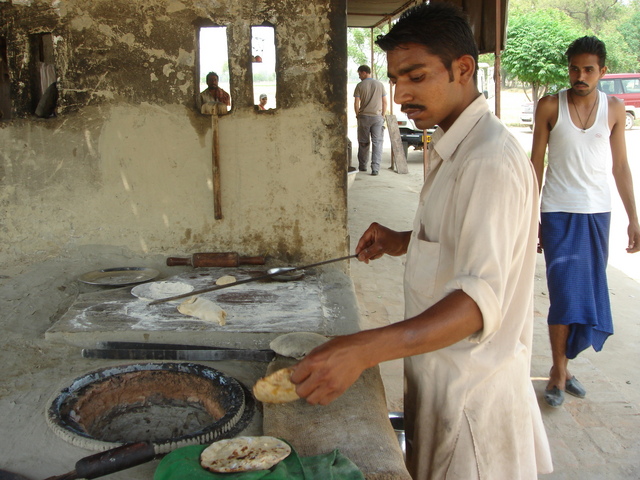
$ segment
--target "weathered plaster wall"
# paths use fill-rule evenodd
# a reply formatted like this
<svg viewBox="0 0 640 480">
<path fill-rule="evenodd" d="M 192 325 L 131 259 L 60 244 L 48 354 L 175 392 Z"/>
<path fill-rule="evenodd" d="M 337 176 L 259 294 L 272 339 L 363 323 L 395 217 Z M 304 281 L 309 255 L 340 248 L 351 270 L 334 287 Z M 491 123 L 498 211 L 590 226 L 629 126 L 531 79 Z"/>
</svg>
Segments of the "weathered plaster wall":
<svg viewBox="0 0 640 480">
<path fill-rule="evenodd" d="M 346 20 L 344 0 L 328 0 L 307 2 L 272 0 L 202 2 L 197 0 L 57 1 L 0 0 L 0 35 L 7 39 L 14 119 L 0 123 L 0 264 L 32 262 L 86 245 L 113 245 L 148 254 L 232 250 L 247 254 L 264 254 L 291 261 L 313 261 L 344 254 L 348 248 L 346 220 Z M 212 183 L 212 119 L 197 112 L 193 106 L 197 87 L 197 27 L 208 23 L 228 26 L 233 111 L 219 120 L 222 211 L 223 219 L 214 219 Z M 266 21 L 275 25 L 278 66 L 278 109 L 262 115 L 254 111 L 251 81 L 250 27 Z M 39 119 L 30 114 L 30 34 L 52 32 L 60 96 L 56 118 Z"/>
</svg>

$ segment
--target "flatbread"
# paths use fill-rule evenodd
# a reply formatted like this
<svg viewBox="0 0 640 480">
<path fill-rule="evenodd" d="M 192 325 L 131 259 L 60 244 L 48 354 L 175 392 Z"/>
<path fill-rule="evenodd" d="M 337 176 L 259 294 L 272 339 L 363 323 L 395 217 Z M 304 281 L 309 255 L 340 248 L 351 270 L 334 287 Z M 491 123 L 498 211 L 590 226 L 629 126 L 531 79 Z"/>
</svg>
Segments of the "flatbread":
<svg viewBox="0 0 640 480">
<path fill-rule="evenodd" d="M 230 275 L 226 275 L 221 277 L 216 280 L 216 285 L 225 285 L 236 282 L 236 278 Z"/>
<path fill-rule="evenodd" d="M 227 313 L 214 302 L 197 296 L 193 296 L 182 302 L 177 308 L 180 313 L 198 318 L 205 321 L 217 323 L 221 326 L 225 326 Z"/>
<path fill-rule="evenodd" d="M 278 354 L 283 356 L 301 359 L 318 346 L 326 342 L 328 338 L 319 334 L 311 332 L 294 332 L 281 335 L 270 342 L 270 348 Z"/>
<path fill-rule="evenodd" d="M 291 452 L 291 447 L 285 442 L 277 438 L 268 436 L 259 436 L 257 437 L 239 437 L 217 441 L 201 452 L 200 459 L 200 465 L 206 470 L 217 473 L 223 473 L 242 472 L 269 469 L 287 457 Z"/>
<path fill-rule="evenodd" d="M 291 402 L 300 398 L 297 394 L 295 389 L 295 385 L 291 382 L 290 378 L 294 368 L 284 368 L 258 380 L 253 388 L 254 397 L 258 400 L 264 403 L 274 403 L 274 404 Z"/>
</svg>

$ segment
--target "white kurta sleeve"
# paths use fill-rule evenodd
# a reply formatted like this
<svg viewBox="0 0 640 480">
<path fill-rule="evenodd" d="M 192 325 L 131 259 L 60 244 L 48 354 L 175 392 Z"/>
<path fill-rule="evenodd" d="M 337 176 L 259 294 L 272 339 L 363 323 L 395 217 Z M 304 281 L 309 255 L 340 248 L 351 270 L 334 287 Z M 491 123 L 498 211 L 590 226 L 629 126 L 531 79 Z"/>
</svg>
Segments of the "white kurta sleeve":
<svg viewBox="0 0 640 480">
<path fill-rule="evenodd" d="M 519 248 L 524 248 L 518 235 L 522 222 L 530 222 L 528 209 L 522 207 L 526 202 L 526 186 L 531 185 L 531 177 L 527 178 L 526 170 L 513 161 L 513 156 L 509 152 L 497 151 L 494 156 L 470 159 L 455 180 L 458 200 L 453 212 L 452 234 L 455 244 L 454 277 L 444 286 L 447 293 L 456 290 L 462 290 L 474 300 L 482 312 L 484 326 L 482 330 L 469 339 L 479 342 L 489 338 L 501 325 L 504 314 L 505 294 L 508 290 L 508 282 L 516 253 Z"/>
</svg>

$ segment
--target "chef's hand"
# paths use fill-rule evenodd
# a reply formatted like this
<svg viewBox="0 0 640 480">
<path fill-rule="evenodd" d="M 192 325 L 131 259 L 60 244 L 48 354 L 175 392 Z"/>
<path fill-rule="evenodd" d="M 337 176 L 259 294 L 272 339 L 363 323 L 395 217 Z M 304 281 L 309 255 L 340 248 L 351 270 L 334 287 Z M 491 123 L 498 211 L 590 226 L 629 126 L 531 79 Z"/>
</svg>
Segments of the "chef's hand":
<svg viewBox="0 0 640 480">
<path fill-rule="evenodd" d="M 290 380 L 297 385 L 296 390 L 297 394 L 311 404 L 327 405 L 341 395 L 358 379 L 360 375 L 368 366 L 365 360 L 367 356 L 364 352 L 362 346 L 358 346 L 354 340 L 357 334 L 346 336 L 337 337 L 321 345 L 313 350 L 294 367 L 294 371 Z"/>
<path fill-rule="evenodd" d="M 626 250 L 629 253 L 635 253 L 640 251 L 640 227 L 637 222 L 629 223 L 628 229 L 628 233 L 629 241 L 628 246 Z"/>
<path fill-rule="evenodd" d="M 393 256 L 397 256 L 405 254 L 407 250 L 411 234 L 411 232 L 397 232 L 374 222 L 369 227 L 364 233 L 360 239 L 356 247 L 355 252 L 358 256 L 358 260 L 367 263 L 371 260 L 375 260 L 386 254 Z"/>
</svg>

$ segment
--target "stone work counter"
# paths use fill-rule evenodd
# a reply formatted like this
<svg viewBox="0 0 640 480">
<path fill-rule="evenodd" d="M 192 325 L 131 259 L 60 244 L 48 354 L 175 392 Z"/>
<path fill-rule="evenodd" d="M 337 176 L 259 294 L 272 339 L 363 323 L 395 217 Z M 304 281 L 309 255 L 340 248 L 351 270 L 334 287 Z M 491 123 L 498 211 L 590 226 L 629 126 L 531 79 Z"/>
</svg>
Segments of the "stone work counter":
<svg viewBox="0 0 640 480">
<path fill-rule="evenodd" d="M 241 348 L 268 348 L 270 341 L 281 334 L 298 331 L 313 332 L 328 336 L 351 333 L 358 330 L 358 315 L 355 295 L 350 277 L 334 268 L 308 270 L 301 279 L 285 282 L 272 279 L 260 280 L 202 294 L 200 296 L 214 302 L 227 312 L 226 324 L 222 326 L 180 313 L 176 307 L 185 299 L 153 305 L 133 295 L 130 287 L 82 294 L 56 324 L 47 330 L 45 339 L 89 348 L 102 341 L 125 341 L 200 345 Z M 178 282 L 191 285 L 195 291 L 215 286 L 216 279 L 225 275 L 232 275 L 238 280 L 265 275 L 266 268 L 199 268 L 162 280 L 162 282 Z"/>
</svg>

